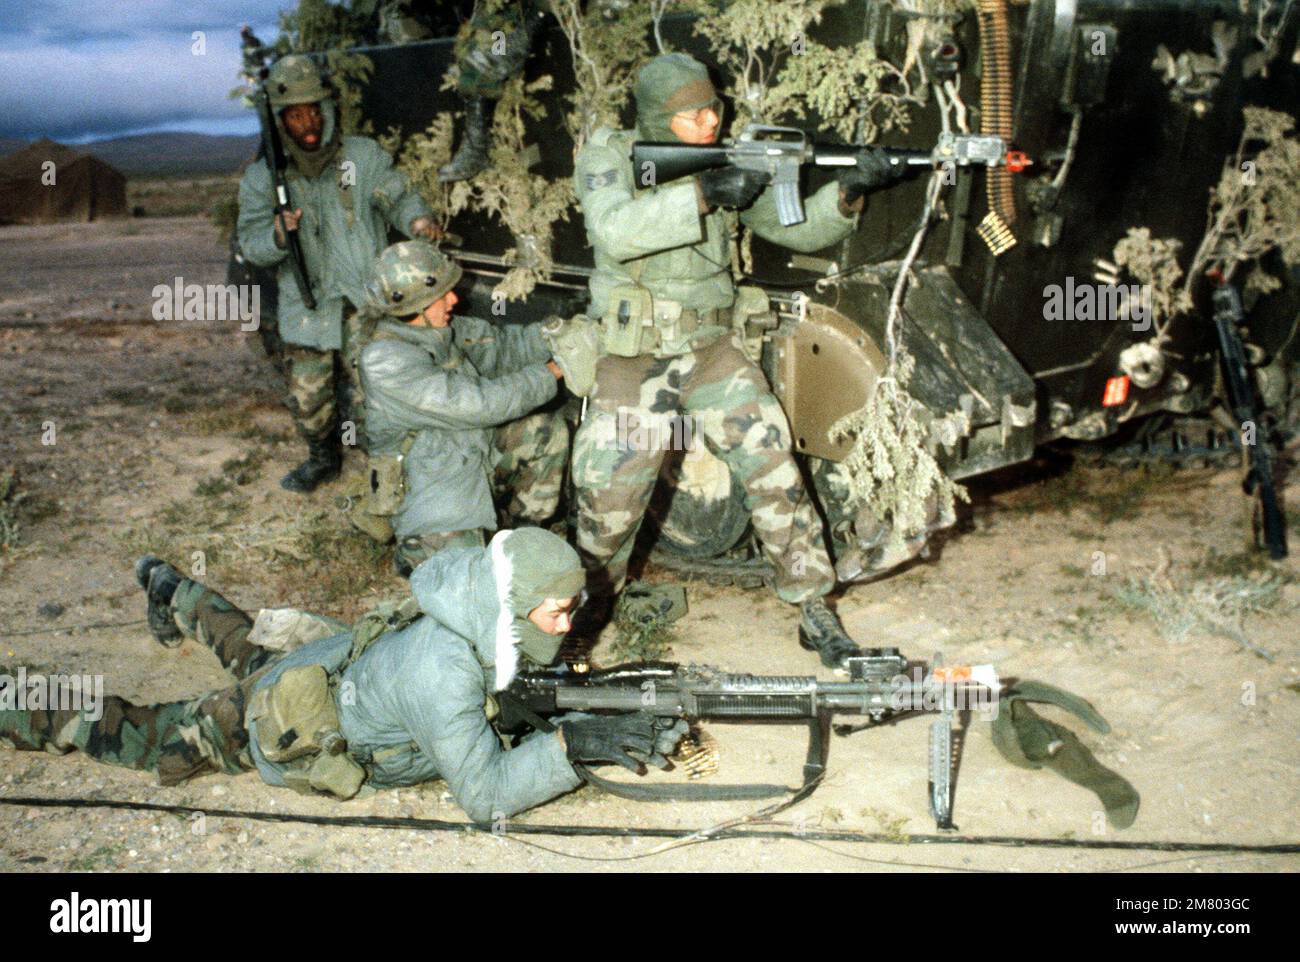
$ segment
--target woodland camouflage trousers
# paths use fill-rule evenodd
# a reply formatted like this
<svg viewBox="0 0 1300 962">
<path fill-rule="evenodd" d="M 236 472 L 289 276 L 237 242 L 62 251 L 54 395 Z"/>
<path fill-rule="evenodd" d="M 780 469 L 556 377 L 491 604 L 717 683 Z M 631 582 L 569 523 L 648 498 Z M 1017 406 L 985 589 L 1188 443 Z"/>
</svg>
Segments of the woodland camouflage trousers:
<svg viewBox="0 0 1300 962">
<path fill-rule="evenodd" d="M 236 773 L 253 768 L 244 721 L 245 704 L 257 679 L 279 653 L 249 643 L 247 637 L 253 623 L 245 613 L 198 582 L 183 579 L 172 601 L 173 618 L 184 634 L 210 647 L 239 683 L 189 701 L 138 706 L 118 696 L 106 696 L 100 701 L 101 716 L 92 720 L 86 711 L 65 708 L 28 710 L 0 709 L 0 736 L 20 750 L 43 750 L 59 755 L 77 748 L 99 761 L 132 769 L 156 771 L 161 785 L 176 785 L 191 777 L 212 772 Z"/>
<path fill-rule="evenodd" d="M 523 4 L 510 4 L 496 10 L 489 10 L 486 4 L 477 4 L 473 17 L 461 28 L 453 48 L 455 62 L 457 91 L 463 97 L 484 97 L 495 101 L 503 95 L 505 84 L 522 70 L 528 53 L 529 39 L 523 25 Z"/>
<path fill-rule="evenodd" d="M 647 355 L 630 358 L 608 355 L 601 358 L 587 416 L 574 439 L 573 474 L 578 510 L 576 544 L 588 570 L 592 595 L 606 598 L 621 590 L 638 529 L 651 497 L 667 449 L 662 442 L 667 434 L 689 436 L 723 461 L 744 487 L 746 504 L 765 556 L 774 565 L 776 594 L 787 602 L 798 603 L 827 594 L 835 582 L 821 523 L 792 454 L 792 440 L 787 418 L 760 369 L 746 356 L 734 337 L 722 336 L 688 354 L 659 358 Z M 651 425 L 651 430 L 638 441 L 636 425 Z"/>
<path fill-rule="evenodd" d="M 287 404 L 300 434 L 308 441 L 323 440 L 334 432 L 340 416 L 339 394 L 346 391 L 349 401 L 343 415 L 355 424 L 357 439 L 363 438 L 363 396 L 357 366 L 364 339 L 363 324 L 356 311 L 349 306 L 345 310 L 343 318 L 343 347 L 341 351 L 323 350 L 285 343 L 284 354 L 289 392 Z M 342 369 L 342 384 L 336 376 L 336 366 Z"/>
</svg>

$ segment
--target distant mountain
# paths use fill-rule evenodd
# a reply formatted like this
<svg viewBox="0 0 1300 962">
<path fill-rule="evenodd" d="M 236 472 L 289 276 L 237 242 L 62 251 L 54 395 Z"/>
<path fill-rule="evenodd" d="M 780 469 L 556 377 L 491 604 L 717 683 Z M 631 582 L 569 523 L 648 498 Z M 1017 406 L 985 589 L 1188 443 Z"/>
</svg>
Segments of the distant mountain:
<svg viewBox="0 0 1300 962">
<path fill-rule="evenodd" d="M 160 176 L 226 173 L 236 172 L 255 156 L 258 136 L 207 135 L 183 132 L 161 132 L 108 139 L 76 145 L 75 150 L 93 154 L 118 169 L 129 178 Z"/>
<path fill-rule="evenodd" d="M 0 158 L 14 152 L 26 145 L 28 141 L 21 138 L 16 138 L 0 137 Z"/>
</svg>

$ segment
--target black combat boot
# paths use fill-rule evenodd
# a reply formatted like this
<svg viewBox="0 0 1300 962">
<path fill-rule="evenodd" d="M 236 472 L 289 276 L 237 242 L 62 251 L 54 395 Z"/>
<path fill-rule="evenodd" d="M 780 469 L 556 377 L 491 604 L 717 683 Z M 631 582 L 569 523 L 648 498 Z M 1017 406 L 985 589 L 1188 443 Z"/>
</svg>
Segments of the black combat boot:
<svg viewBox="0 0 1300 962">
<path fill-rule="evenodd" d="M 800 604 L 801 618 L 799 633 L 799 641 L 802 648 L 819 652 L 823 665 L 837 669 L 844 669 L 848 658 L 859 654 L 861 650 L 846 633 L 837 615 L 826 603 L 825 598 L 816 598 Z"/>
<path fill-rule="evenodd" d="M 489 161 L 491 127 L 495 101 L 482 97 L 470 97 L 465 100 L 465 125 L 460 146 L 450 162 L 439 169 L 438 176 L 439 182 L 446 183 L 470 179 L 487 168 Z"/>
<path fill-rule="evenodd" d="M 136 561 L 135 572 L 138 583 L 147 591 L 147 618 L 149 629 L 157 641 L 165 647 L 174 648 L 182 643 L 183 637 L 172 616 L 171 601 L 182 579 L 180 573 L 171 565 L 154 556 L 145 556 Z"/>
<path fill-rule="evenodd" d="M 309 441 L 309 458 L 286 475 L 280 482 L 282 487 L 287 490 L 300 493 L 309 493 L 319 485 L 332 480 L 337 477 L 341 469 L 341 456 L 336 439 L 332 435 L 324 438 Z"/>
</svg>

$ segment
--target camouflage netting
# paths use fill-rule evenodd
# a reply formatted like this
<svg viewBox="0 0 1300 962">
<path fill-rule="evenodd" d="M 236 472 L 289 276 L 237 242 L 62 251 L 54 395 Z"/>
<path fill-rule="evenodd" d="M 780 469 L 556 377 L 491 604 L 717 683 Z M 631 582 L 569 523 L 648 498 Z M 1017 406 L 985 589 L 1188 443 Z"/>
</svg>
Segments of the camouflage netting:
<svg viewBox="0 0 1300 962">
<path fill-rule="evenodd" d="M 605 4 L 566 0 L 551 0 L 551 9 L 570 45 L 577 90 L 567 97 L 572 107 L 565 119 L 576 153 L 595 130 L 602 126 L 619 127 L 622 110 L 631 92 L 634 71 L 650 54 L 649 41 L 655 9 L 661 12 L 670 0 L 662 0 L 658 4 L 632 2 L 615 17 L 611 17 Z"/>
<path fill-rule="evenodd" d="M 908 393 L 907 385 L 915 365 L 914 359 L 900 346 L 893 367 L 893 374 L 878 378 L 863 408 L 836 421 L 829 432 L 832 441 L 852 440 L 852 448 L 843 463 L 848 487 L 848 507 L 852 510 L 869 509 L 876 519 L 891 525 L 887 551 L 899 551 L 906 541 L 924 532 L 936 504 L 940 516 L 951 516 L 957 499 L 969 502 L 967 490 L 944 474 L 931 449 L 945 434 L 962 436 L 969 431 L 969 419 L 958 411 L 939 421 L 930 421 L 925 408 Z"/>
<path fill-rule="evenodd" d="M 1245 291 L 1263 295 L 1281 286 L 1281 282 L 1262 268 L 1261 259 L 1276 250 L 1288 265 L 1300 264 L 1300 143 L 1293 135 L 1296 121 L 1289 115 L 1263 108 L 1245 107 L 1243 133 L 1235 154 L 1225 163 L 1218 185 L 1210 190 L 1206 232 L 1185 275 L 1177 261 L 1179 242 L 1152 238 L 1147 228 L 1131 228 L 1114 250 L 1114 261 L 1142 284 L 1151 285 L 1157 344 L 1168 340 L 1170 322 L 1192 309 L 1192 286 L 1209 271 L 1218 271 L 1230 282 L 1241 267 L 1251 268 L 1244 285 Z"/>
<path fill-rule="evenodd" d="M 1114 263 L 1124 269 L 1139 283 L 1148 287 L 1152 290 L 1151 306 L 1153 323 L 1158 326 L 1174 316 L 1191 308 L 1191 298 L 1180 286 L 1184 272 L 1176 259 L 1183 245 L 1177 240 L 1152 239 L 1149 228 L 1130 228 L 1125 238 L 1116 244 L 1113 253 Z"/>
<path fill-rule="evenodd" d="M 901 68 L 882 58 L 869 40 L 850 47 L 829 47 L 807 36 L 829 10 L 841 6 L 843 0 L 797 0 L 776 4 L 760 0 L 699 0 L 682 6 L 707 14 L 696 21 L 695 30 L 708 40 L 717 60 L 733 81 L 727 91 L 737 108 L 732 133 L 752 122 L 806 126 L 816 117 L 846 143 L 874 143 L 883 132 L 908 129 L 912 109 L 926 105 L 928 79 L 917 53 L 933 32 L 973 5 L 965 0 L 896 0 L 896 6 L 918 16 L 909 21 L 907 55 Z M 865 406 L 837 422 L 830 431 L 832 440 L 854 442 L 843 465 L 848 487 L 848 507 L 854 511 L 866 509 L 889 526 L 888 552 L 899 551 L 905 542 L 924 532 L 937 504 L 939 516 L 951 516 L 956 499 L 968 500 L 967 491 L 944 474 L 933 453 L 934 445 L 953 433 L 966 434 L 970 421 L 959 411 L 937 420 L 906 390 L 915 362 L 898 342 L 894 323 L 890 324 L 889 366 L 875 384 Z M 740 244 L 745 270 L 752 270 L 751 235 L 745 230 Z M 906 285 L 907 262 L 901 268 L 897 301 Z M 901 323 L 901 312 L 891 307 L 893 320 Z"/>
<path fill-rule="evenodd" d="M 667 52 L 659 27 L 664 13 L 696 13 L 695 31 L 709 42 L 717 63 L 732 80 L 726 91 L 735 105 L 732 132 L 751 122 L 809 124 L 817 118 L 846 142 L 871 143 L 886 131 L 907 129 L 911 110 L 927 105 L 929 79 L 917 54 L 933 33 L 973 6 L 972 0 L 893 0 L 909 14 L 907 55 L 901 68 L 881 57 L 869 41 L 833 49 L 807 36 L 828 11 L 847 0 L 632 0 L 622 5 L 555 0 L 549 5 L 569 43 L 576 81 L 565 123 L 577 146 L 598 126 L 617 123 L 629 97 L 636 69 L 652 51 Z M 446 224 L 458 213 L 470 211 L 498 218 L 516 238 L 516 249 L 506 256 L 512 268 L 495 290 L 514 300 L 528 295 L 552 270 L 551 226 L 574 210 L 575 198 L 568 179 L 552 181 L 532 172 L 524 122 L 544 119 L 547 111 L 535 94 L 550 88 L 552 77 L 545 74 L 527 85 L 520 77 L 511 81 L 496 108 L 490 169 L 468 182 L 439 185 L 436 171 L 451 158 L 454 130 L 452 115 L 441 113 L 424 133 L 400 142 L 394 132 L 383 141 Z M 835 426 L 839 436 L 856 438 L 847 466 L 853 476 L 851 497 L 892 525 L 892 538 L 900 542 L 924 530 L 929 502 L 950 513 L 955 498 L 966 498 L 964 489 L 944 476 L 932 453 L 934 420 L 906 391 L 913 361 L 902 350 L 891 350 L 891 366 L 877 384 L 866 407 Z M 297 13 L 285 15 L 279 44 L 288 49 L 346 47 L 361 28 L 350 11 L 319 0 L 301 0 Z M 346 59 L 333 69 L 364 80 L 364 68 L 346 68 Z M 747 270 L 751 237 L 745 231 L 741 241 Z M 959 428 L 952 416 L 940 423 Z M 487 0 L 499 7 L 508 0 Z"/>
<path fill-rule="evenodd" d="M 367 56 L 347 52 L 357 44 L 367 26 L 368 18 L 365 12 L 351 9 L 354 5 L 336 5 L 324 0 L 300 0 L 296 10 L 281 12 L 280 23 L 281 34 L 276 43 L 276 54 L 326 51 L 326 68 L 336 92 L 342 134 L 350 135 L 371 133 L 370 123 L 361 117 L 362 88 L 368 82 L 373 71 L 373 64 Z"/>
<path fill-rule="evenodd" d="M 732 78 L 727 91 L 737 108 L 732 127 L 733 132 L 752 122 L 774 123 L 818 116 L 846 142 L 871 143 L 885 130 L 907 128 L 908 105 L 925 103 L 924 85 L 913 95 L 908 73 L 879 56 L 870 40 L 848 47 L 829 47 L 807 36 L 828 10 L 842 6 L 846 0 L 789 0 L 780 4 L 761 0 L 686 0 L 677 7 L 702 14 L 695 24 L 696 32 L 707 39 L 720 67 Z M 897 6 L 936 16 L 968 5 L 949 0 L 897 0 Z"/>
<path fill-rule="evenodd" d="M 519 76 L 508 82 L 495 110 L 489 168 L 469 181 L 455 182 L 448 195 L 447 218 L 467 210 L 486 214 L 499 220 L 510 230 L 517 246 L 504 256 L 511 269 L 493 291 L 511 300 L 525 298 L 539 282 L 547 280 L 553 267 L 551 241 L 555 222 L 568 219 L 576 199 L 568 178 L 551 180 L 529 170 L 537 155 L 537 147 L 530 148 L 525 131 L 526 119 L 540 120 L 547 111 L 534 94 L 551 88 L 552 78 L 548 74 L 528 84 Z M 426 182 L 429 176 L 427 168 L 434 158 L 407 158 L 419 169 L 419 182 Z"/>
<path fill-rule="evenodd" d="M 241 97 L 250 108 L 262 59 L 268 64 L 290 53 L 311 53 L 326 50 L 326 68 L 337 91 L 342 132 L 346 134 L 369 133 L 370 127 L 360 114 L 361 89 L 370 77 L 374 66 L 368 57 L 348 52 L 364 34 L 372 14 L 365 3 L 334 4 L 324 0 L 299 0 L 297 8 L 280 13 L 278 38 L 269 45 L 245 51 L 245 61 L 241 75 L 242 85 L 231 90 L 230 97 Z"/>
</svg>

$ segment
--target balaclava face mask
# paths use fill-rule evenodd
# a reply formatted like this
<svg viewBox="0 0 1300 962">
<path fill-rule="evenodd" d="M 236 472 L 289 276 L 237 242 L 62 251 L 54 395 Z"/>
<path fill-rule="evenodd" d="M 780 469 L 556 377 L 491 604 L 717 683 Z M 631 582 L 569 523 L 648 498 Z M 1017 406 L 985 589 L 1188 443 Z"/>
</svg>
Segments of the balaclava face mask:
<svg viewBox="0 0 1300 962">
<path fill-rule="evenodd" d="M 585 574 L 576 551 L 560 537 L 538 528 L 527 527 L 497 533 L 489 545 L 499 604 L 495 653 L 495 690 L 500 691 L 509 686 L 517 670 L 520 651 L 536 665 L 547 665 L 556 658 L 564 635 L 549 635 L 529 620 L 527 615 L 547 599 L 568 599 L 579 595 L 585 585 Z"/>
<path fill-rule="evenodd" d="M 276 111 L 276 120 L 284 147 L 298 171 L 308 178 L 313 179 L 319 176 L 333 161 L 341 146 L 341 135 L 338 128 L 336 106 L 333 99 L 324 99 L 318 103 L 322 114 L 322 129 L 320 146 L 314 152 L 302 149 L 288 132 L 281 115 L 285 107 Z"/>
<path fill-rule="evenodd" d="M 673 53 L 658 56 L 645 65 L 638 74 L 634 94 L 637 107 L 637 130 L 642 141 L 671 142 L 678 140 L 669 125 L 674 114 L 686 110 L 694 110 L 713 105 L 721 113 L 721 104 L 704 64 L 685 54 Z"/>
</svg>

